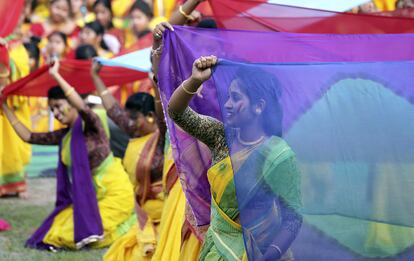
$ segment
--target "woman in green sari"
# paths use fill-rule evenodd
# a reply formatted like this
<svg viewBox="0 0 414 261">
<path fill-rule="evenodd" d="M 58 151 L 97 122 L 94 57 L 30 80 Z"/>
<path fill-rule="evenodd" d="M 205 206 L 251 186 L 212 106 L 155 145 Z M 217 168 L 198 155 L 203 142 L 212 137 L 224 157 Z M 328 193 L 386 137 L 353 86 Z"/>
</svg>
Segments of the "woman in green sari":
<svg viewBox="0 0 414 261">
<path fill-rule="evenodd" d="M 213 56 L 198 58 L 193 64 L 192 75 L 177 88 L 171 97 L 168 110 L 170 118 L 185 131 L 207 145 L 212 152 L 212 166 L 208 172 L 208 179 L 211 186 L 211 222 L 198 260 L 270 260 L 294 260 L 290 246 L 300 230 L 302 219 L 298 212 L 301 205 L 300 184 L 300 176 L 296 166 L 295 155 L 286 142 L 280 139 L 282 111 L 279 102 L 279 96 L 273 84 L 277 81 L 268 73 L 258 72 L 253 75 L 241 71 L 237 73 L 229 88 L 229 96 L 225 104 L 225 125 L 219 120 L 195 113 L 188 105 L 194 95 L 198 92 L 201 85 L 211 77 L 212 69 L 217 62 L 217 58 Z M 272 125 L 265 121 L 270 115 L 274 115 L 276 119 Z M 232 133 L 227 133 L 228 141 L 226 141 L 225 127 L 230 129 Z M 241 210 L 246 210 L 247 215 L 240 215 Z M 237 179 L 245 181 L 238 185 Z M 252 83 L 256 86 L 246 86 Z"/>
</svg>

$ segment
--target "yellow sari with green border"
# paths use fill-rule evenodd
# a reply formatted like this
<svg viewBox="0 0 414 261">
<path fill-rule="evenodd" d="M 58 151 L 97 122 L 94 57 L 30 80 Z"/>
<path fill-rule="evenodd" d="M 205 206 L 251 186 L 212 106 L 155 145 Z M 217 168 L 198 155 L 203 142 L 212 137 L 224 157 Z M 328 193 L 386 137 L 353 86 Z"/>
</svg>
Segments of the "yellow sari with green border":
<svg viewBox="0 0 414 261">
<path fill-rule="evenodd" d="M 111 154 L 96 168 L 92 170 L 93 182 L 96 192 L 96 196 L 104 230 L 104 235 L 103 239 L 87 245 L 92 248 L 100 248 L 109 246 L 117 239 L 128 231 L 135 221 L 135 216 L 133 213 L 133 190 L 120 160 L 115 158 Z M 48 232 L 43 239 L 44 243 L 61 248 L 76 249 L 74 238 L 73 206 L 63 210 L 56 216 L 52 225 Z M 71 142 L 72 133 L 70 130 L 63 139 L 62 144 L 61 158 L 63 163 L 70 169 L 71 163 L 71 150 L 70 146 Z M 102 124 L 107 129 L 107 124 Z"/>
</svg>

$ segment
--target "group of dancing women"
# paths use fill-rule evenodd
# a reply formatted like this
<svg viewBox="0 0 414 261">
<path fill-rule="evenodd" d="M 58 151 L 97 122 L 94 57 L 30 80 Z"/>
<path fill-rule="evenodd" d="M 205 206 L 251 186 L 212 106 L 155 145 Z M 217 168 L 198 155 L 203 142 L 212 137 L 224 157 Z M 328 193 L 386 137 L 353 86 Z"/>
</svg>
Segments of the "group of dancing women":
<svg viewBox="0 0 414 261">
<path fill-rule="evenodd" d="M 42 59 L 50 65 L 49 74 L 59 84 L 47 91 L 47 105 L 60 128 L 41 132 L 33 131 L 19 114 L 23 109 L 8 99 L 3 99 L 2 113 L 8 125 L 21 140 L 18 149 L 22 150 L 29 144 L 58 146 L 58 164 L 56 174 L 56 202 L 53 210 L 26 242 L 26 247 L 55 252 L 100 248 L 108 248 L 104 256 L 105 261 L 140 260 L 247 260 L 244 235 L 241 227 L 233 175 L 255 150 L 270 151 L 270 155 L 283 154 L 283 161 L 277 164 L 285 165 L 286 178 L 296 185 L 288 199 L 281 200 L 280 215 L 280 233 L 269 238 L 271 247 L 261 250 L 261 260 L 294 260 L 290 246 L 302 225 L 302 219 L 295 211 L 300 208 L 299 175 L 295 162 L 295 155 L 289 147 L 279 136 L 278 127 L 268 129 L 262 124 L 264 116 L 275 111 L 274 105 L 278 98 L 271 86 L 259 86 L 260 91 L 255 93 L 242 82 L 245 75 L 240 74 L 232 82 L 226 107 L 230 112 L 227 121 L 237 132 L 229 144 L 226 138 L 224 123 L 217 119 L 199 114 L 190 108 L 189 104 L 204 82 L 212 76 L 218 58 L 214 56 L 203 56 L 195 60 L 192 66 L 192 74 L 177 87 L 166 106 L 162 106 L 158 84 L 158 69 L 163 49 L 163 34 L 168 30 L 175 31 L 169 22 L 160 22 L 149 35 L 148 25 L 142 26 L 138 21 L 131 36 L 121 36 L 112 23 L 112 17 L 105 17 L 109 1 L 97 0 L 93 6 L 96 12 L 96 21 L 86 22 L 79 33 L 79 46 L 72 50 L 68 47 L 74 44 L 69 38 L 78 28 L 76 20 L 67 20 L 67 0 L 52 0 L 50 10 L 51 15 L 46 22 L 32 25 L 30 31 L 48 36 Z M 119 44 L 138 49 L 152 41 L 151 59 L 152 69 L 150 80 L 152 88 L 147 92 L 140 91 L 130 95 L 123 106 L 106 85 L 100 75 L 102 65 L 94 59 L 90 69 L 90 76 L 96 89 L 92 94 L 100 97 L 100 104 L 91 105 L 87 97 L 77 92 L 78 86 L 71 86 L 60 72 L 60 60 L 69 57 L 80 59 L 89 59 L 98 55 L 110 57 L 111 53 L 122 53 Z M 212 162 L 207 176 L 211 187 L 211 223 L 202 236 L 194 231 L 188 221 L 192 214 L 180 180 L 180 174 L 174 162 L 166 118 L 170 119 L 184 131 L 207 146 L 211 150 Z M 125 151 L 120 155 L 112 150 L 111 141 L 116 138 L 111 131 L 111 123 L 129 137 Z M 183 23 L 191 18 L 190 14 L 200 1 L 191 0 L 186 2 L 169 21 L 175 24 Z M 148 21 L 153 16 L 142 1 L 137 1 L 130 10 L 132 16 Z M 10 64 L 1 64 L 0 80 L 3 87 L 7 84 L 12 70 Z M 232 157 L 239 159 L 237 166 L 231 163 L 229 145 L 233 148 Z M 277 190 L 277 181 L 268 180 L 271 188 Z M 15 191 L 24 196 L 25 189 Z M 271 77 L 263 72 L 259 77 Z M 56 23 L 61 27 L 56 32 Z M 104 35 L 108 41 L 103 42 Z"/>
</svg>

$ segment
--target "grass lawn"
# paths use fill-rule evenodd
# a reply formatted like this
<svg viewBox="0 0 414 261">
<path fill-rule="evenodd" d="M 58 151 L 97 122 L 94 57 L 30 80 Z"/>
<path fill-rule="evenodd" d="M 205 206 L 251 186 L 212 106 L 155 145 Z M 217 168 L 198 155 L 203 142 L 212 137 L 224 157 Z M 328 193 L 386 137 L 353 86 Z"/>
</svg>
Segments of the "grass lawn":
<svg viewBox="0 0 414 261">
<path fill-rule="evenodd" d="M 24 244 L 26 240 L 35 230 L 53 209 L 55 197 L 55 179 L 51 178 L 41 178 L 37 179 L 29 179 L 29 199 L 24 200 L 13 198 L 5 198 L 0 199 L 0 218 L 7 220 L 12 226 L 12 230 L 5 232 L 0 232 L 0 261 L 45 261 L 49 260 L 82 261 L 89 261 L 102 260 L 103 253 L 107 250 L 97 250 L 69 251 L 64 251 L 57 253 L 53 253 L 45 251 L 39 251 L 25 248 Z"/>
</svg>

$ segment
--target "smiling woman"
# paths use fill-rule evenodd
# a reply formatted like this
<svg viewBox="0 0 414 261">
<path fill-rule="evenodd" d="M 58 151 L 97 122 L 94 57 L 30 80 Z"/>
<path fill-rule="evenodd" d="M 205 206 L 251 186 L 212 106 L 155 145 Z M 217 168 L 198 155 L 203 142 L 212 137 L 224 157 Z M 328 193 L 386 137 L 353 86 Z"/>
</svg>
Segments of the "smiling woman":
<svg viewBox="0 0 414 261">
<path fill-rule="evenodd" d="M 57 131 L 46 133 L 32 133 L 18 120 L 7 104 L 3 104 L 3 110 L 16 132 L 23 140 L 32 144 L 47 145 L 59 145 L 59 160 L 57 174 L 57 197 L 55 209 L 39 228 L 25 244 L 29 247 L 41 249 L 55 250 L 60 248 L 79 249 L 87 245 L 93 248 L 106 247 L 124 233 L 133 220 L 133 190 L 120 161 L 115 159 L 110 151 L 109 140 L 106 134 L 106 126 L 100 119 L 84 102 L 77 92 L 58 74 L 59 64 L 57 60 L 49 72 L 61 86 L 51 88 L 48 92 L 48 103 L 56 119 L 68 127 Z"/>
</svg>

